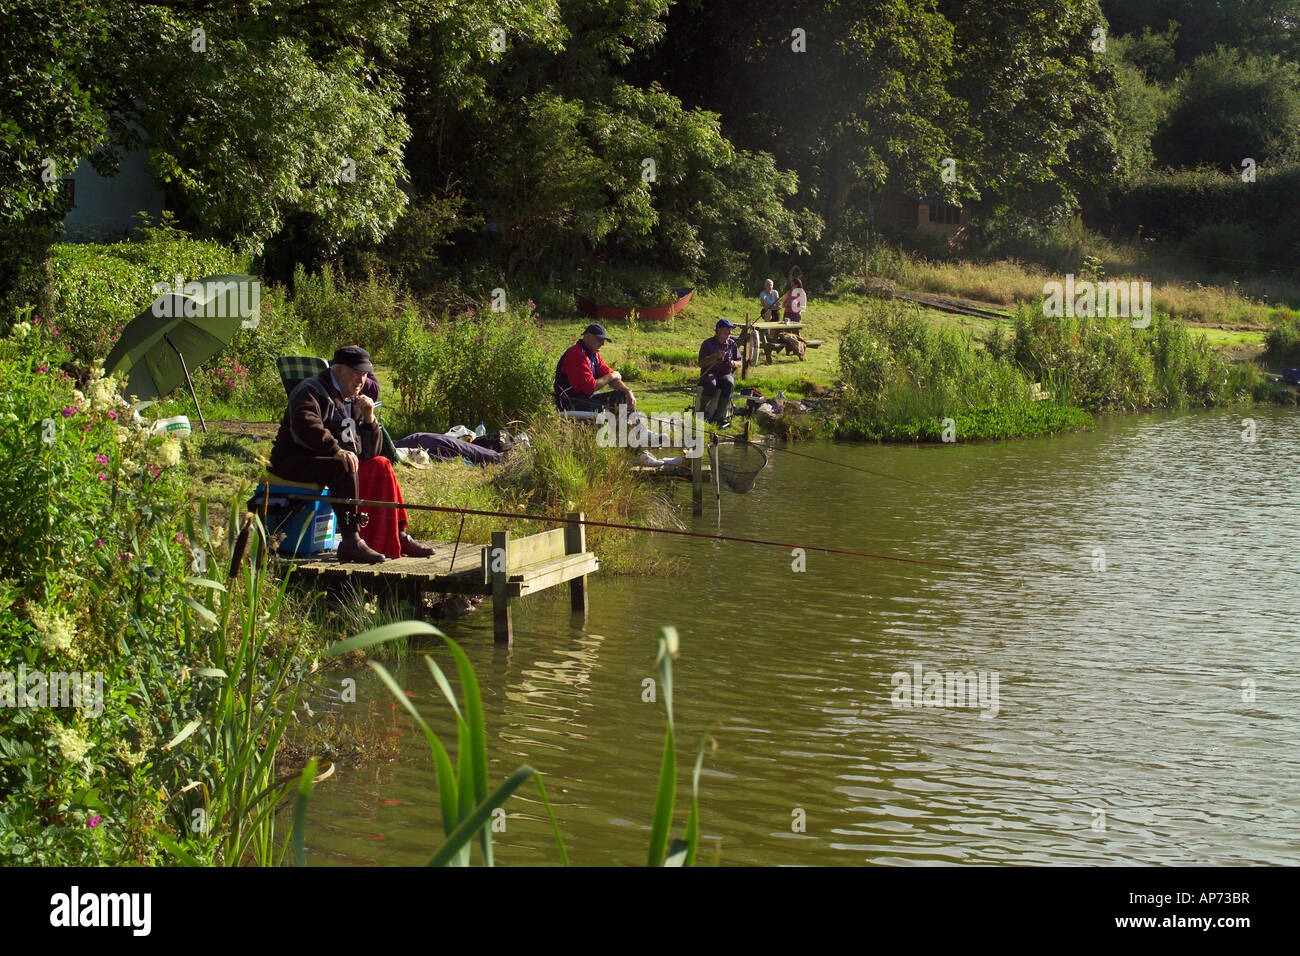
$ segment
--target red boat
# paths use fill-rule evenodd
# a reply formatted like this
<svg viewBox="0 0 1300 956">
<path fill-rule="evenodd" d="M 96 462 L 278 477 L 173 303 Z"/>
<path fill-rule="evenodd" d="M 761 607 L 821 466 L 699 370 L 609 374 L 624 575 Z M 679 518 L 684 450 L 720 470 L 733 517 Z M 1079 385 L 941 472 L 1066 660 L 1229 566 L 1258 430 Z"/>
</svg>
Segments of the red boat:
<svg viewBox="0 0 1300 956">
<path fill-rule="evenodd" d="M 635 310 L 638 318 L 647 321 L 666 321 L 681 311 L 689 302 L 693 295 L 693 288 L 674 289 L 677 298 L 673 303 L 657 306 L 636 306 Z M 577 310 L 583 316 L 602 320 L 630 318 L 634 309 L 630 307 L 619 307 L 599 304 L 590 297 L 578 292 L 576 296 Z"/>
</svg>

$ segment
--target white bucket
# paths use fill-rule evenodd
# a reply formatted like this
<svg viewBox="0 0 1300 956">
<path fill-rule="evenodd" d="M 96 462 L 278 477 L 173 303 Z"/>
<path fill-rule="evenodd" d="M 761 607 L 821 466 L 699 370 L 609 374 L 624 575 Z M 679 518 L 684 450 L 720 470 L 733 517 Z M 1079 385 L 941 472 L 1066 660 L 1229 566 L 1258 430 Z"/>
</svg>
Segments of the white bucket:
<svg viewBox="0 0 1300 956">
<path fill-rule="evenodd" d="M 182 438 L 191 435 L 191 425 L 187 416 L 182 415 L 158 420 L 151 429 L 151 434 L 169 437 Z"/>
</svg>

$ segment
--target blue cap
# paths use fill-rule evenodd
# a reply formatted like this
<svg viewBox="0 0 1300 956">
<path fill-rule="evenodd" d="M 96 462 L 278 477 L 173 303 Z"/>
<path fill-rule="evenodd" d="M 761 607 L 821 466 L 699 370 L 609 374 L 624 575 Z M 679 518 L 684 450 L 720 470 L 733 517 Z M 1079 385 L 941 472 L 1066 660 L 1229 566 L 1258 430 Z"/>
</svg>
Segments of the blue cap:
<svg viewBox="0 0 1300 956">
<path fill-rule="evenodd" d="M 715 326 L 715 330 L 723 328 L 734 328 L 738 326 L 725 319 L 719 319 Z"/>
<path fill-rule="evenodd" d="M 592 323 L 585 329 L 583 334 L 592 334 L 605 341 L 612 341 L 607 334 L 604 326 L 598 323 Z"/>
</svg>

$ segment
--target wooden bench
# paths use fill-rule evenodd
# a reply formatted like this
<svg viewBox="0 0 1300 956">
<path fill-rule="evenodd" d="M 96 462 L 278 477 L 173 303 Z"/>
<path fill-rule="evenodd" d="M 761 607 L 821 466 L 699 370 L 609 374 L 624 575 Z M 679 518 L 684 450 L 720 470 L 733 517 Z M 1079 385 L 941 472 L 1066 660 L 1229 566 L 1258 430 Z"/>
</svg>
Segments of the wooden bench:
<svg viewBox="0 0 1300 956">
<path fill-rule="evenodd" d="M 565 582 L 569 582 L 571 611 L 585 613 L 587 609 L 586 575 L 599 570 L 598 558 L 585 550 L 585 524 L 573 523 L 560 528 L 520 538 L 511 538 L 509 532 L 493 532 L 491 544 L 480 549 L 483 580 L 493 598 L 493 632 L 495 642 L 510 644 L 513 638 L 510 599 L 525 596 Z M 569 512 L 568 518 L 580 523 L 584 516 L 581 512 Z"/>
</svg>

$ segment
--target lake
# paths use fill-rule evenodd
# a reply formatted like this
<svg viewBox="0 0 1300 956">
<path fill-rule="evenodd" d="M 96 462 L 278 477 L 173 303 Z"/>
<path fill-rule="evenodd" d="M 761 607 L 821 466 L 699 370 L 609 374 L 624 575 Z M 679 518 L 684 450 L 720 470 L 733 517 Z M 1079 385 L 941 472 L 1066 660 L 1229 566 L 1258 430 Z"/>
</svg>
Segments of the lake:
<svg viewBox="0 0 1300 956">
<path fill-rule="evenodd" d="M 647 544 L 685 559 L 686 573 L 673 576 L 593 576 L 586 619 L 571 617 L 564 587 L 516 604 L 514 648 L 494 648 L 488 608 L 446 628 L 472 658 L 485 693 L 492 786 L 526 761 L 542 772 L 574 864 L 643 866 L 665 726 L 663 701 L 646 702 L 660 626 L 674 624 L 682 640 L 674 680 L 680 784 L 675 834 L 684 826 L 690 763 L 706 734 L 716 742 L 701 774 L 702 861 L 734 865 L 985 864 L 1300 864 L 1300 659 L 1297 548 L 1300 543 L 1300 415 L 1272 408 L 1105 418 L 1093 432 L 1039 440 L 921 447 L 807 443 L 789 447 L 835 465 L 776 451 L 750 495 L 723 494 L 723 533 L 957 565 L 946 567 L 807 552 L 802 572 L 789 549 L 646 535 Z M 341 768 L 315 791 L 307 842 L 314 865 L 424 863 L 442 840 L 431 757 L 422 736 L 370 671 L 363 668 L 343 717 L 379 727 L 399 742 L 396 762 Z M 553 839 L 531 783 L 508 802 L 505 831 L 495 834 L 498 865 L 556 863 Z M 451 748 L 455 741 L 446 704 L 416 653 L 393 671 Z M 702 518 L 685 518 L 694 531 L 718 530 L 711 491 Z M 435 648 L 435 659 L 454 674 L 450 654 Z"/>
</svg>

